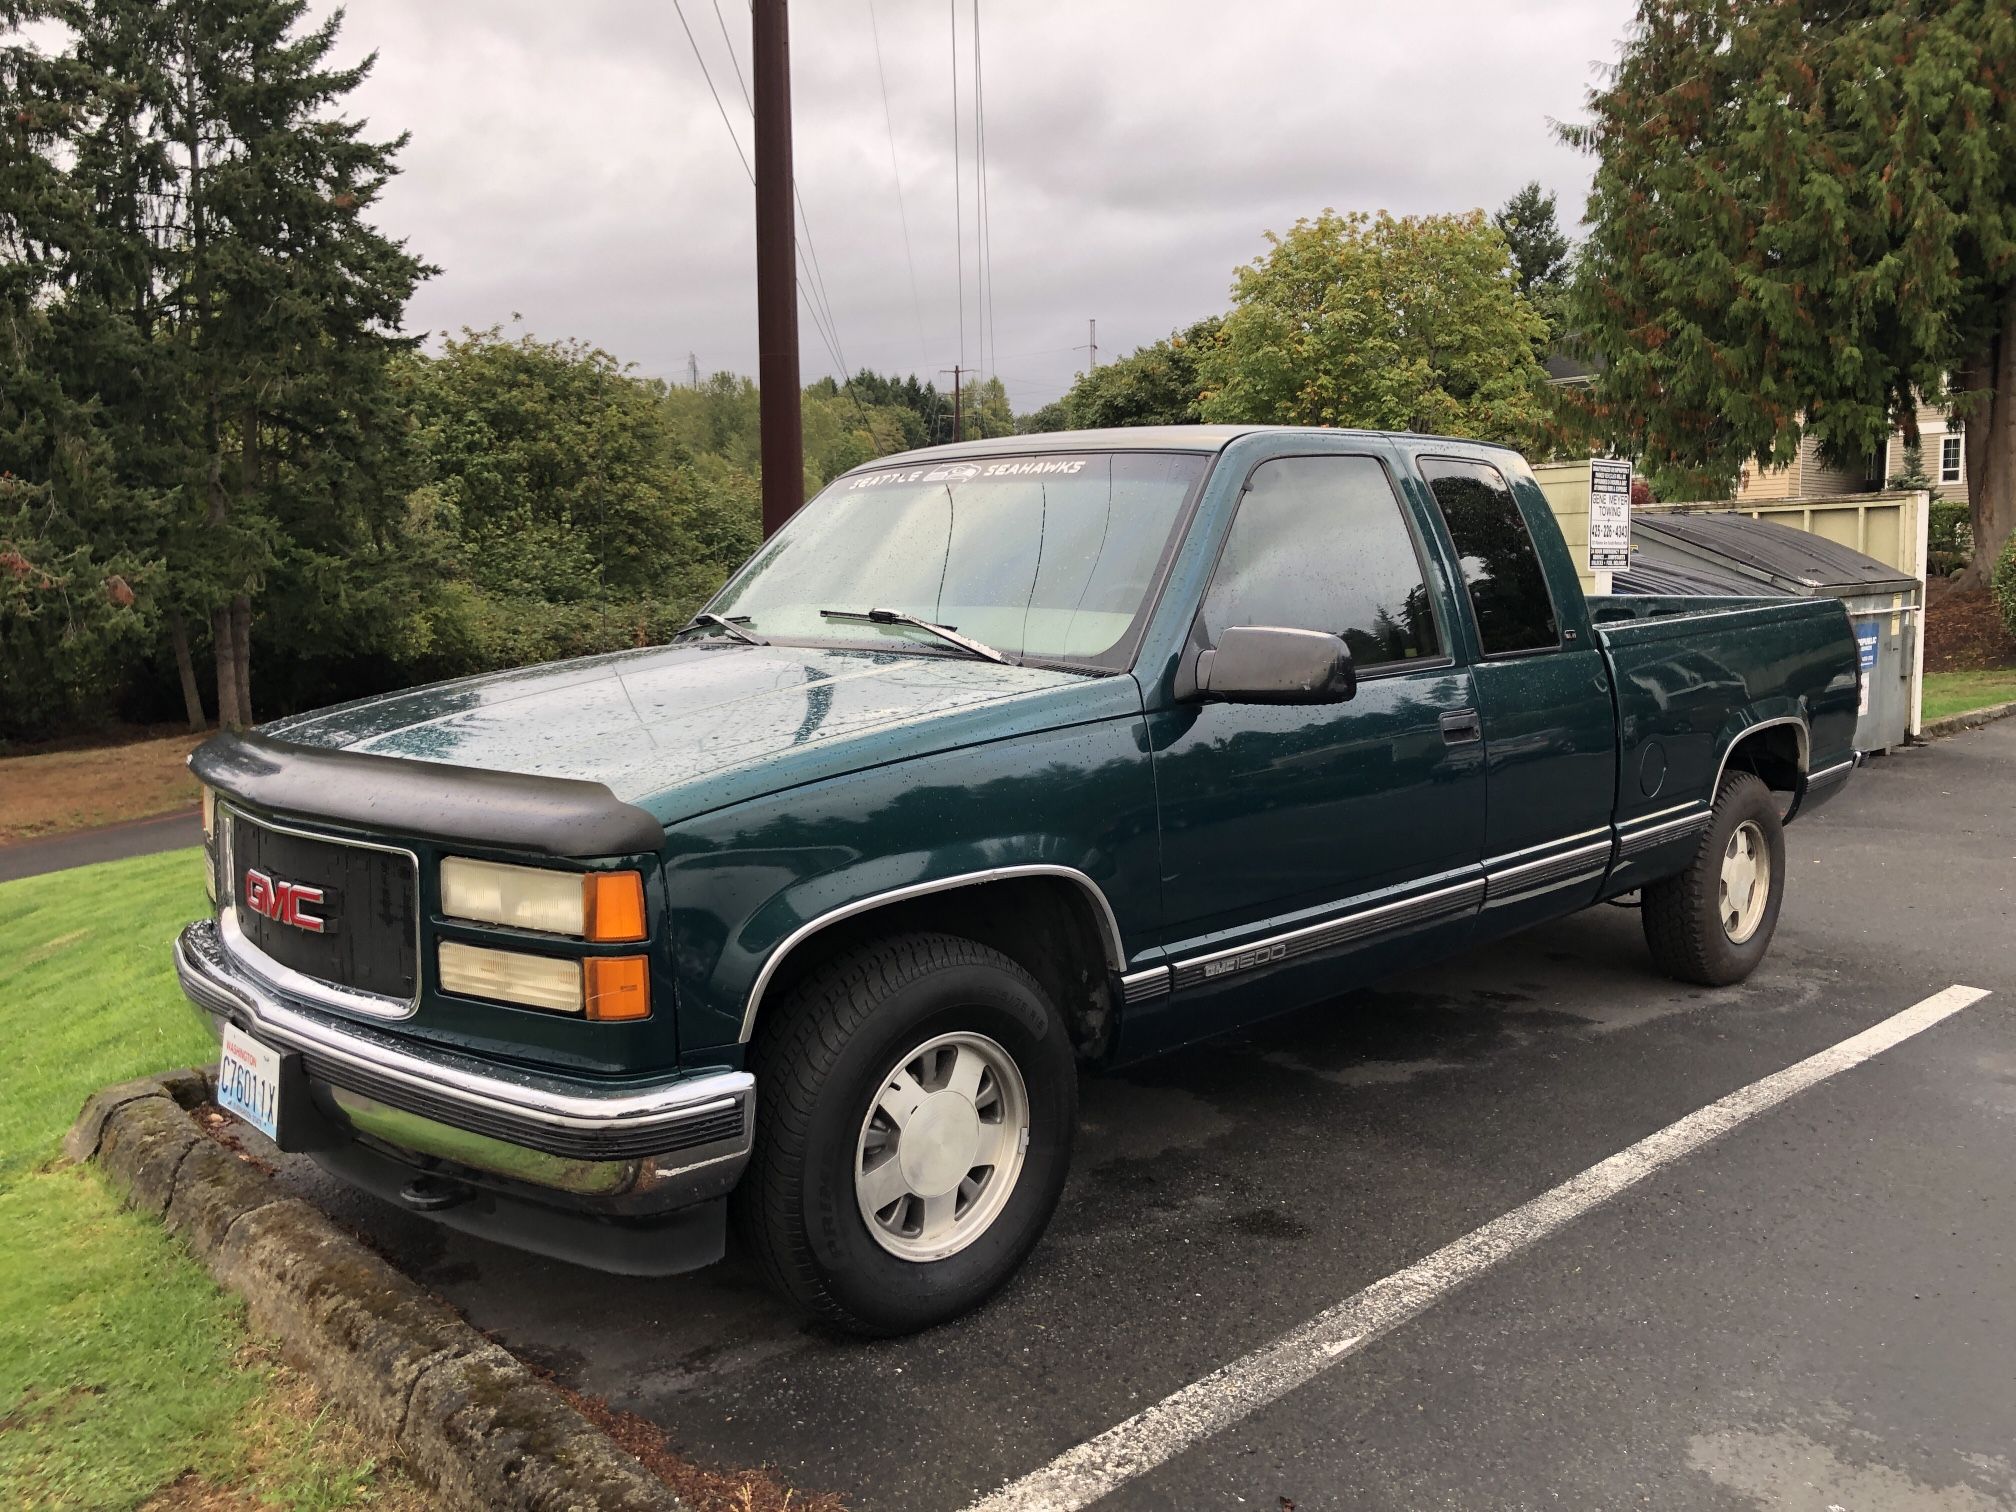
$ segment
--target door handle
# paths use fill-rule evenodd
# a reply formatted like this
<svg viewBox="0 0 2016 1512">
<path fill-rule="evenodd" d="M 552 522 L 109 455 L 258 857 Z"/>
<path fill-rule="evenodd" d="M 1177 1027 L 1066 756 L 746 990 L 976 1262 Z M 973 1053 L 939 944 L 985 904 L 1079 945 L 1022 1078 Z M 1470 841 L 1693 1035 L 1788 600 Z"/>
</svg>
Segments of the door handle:
<svg viewBox="0 0 2016 1512">
<path fill-rule="evenodd" d="M 1475 709 L 1466 708 L 1445 713 L 1440 716 L 1440 725 L 1445 743 L 1452 745 L 1480 742 L 1482 733 L 1480 716 Z"/>
</svg>

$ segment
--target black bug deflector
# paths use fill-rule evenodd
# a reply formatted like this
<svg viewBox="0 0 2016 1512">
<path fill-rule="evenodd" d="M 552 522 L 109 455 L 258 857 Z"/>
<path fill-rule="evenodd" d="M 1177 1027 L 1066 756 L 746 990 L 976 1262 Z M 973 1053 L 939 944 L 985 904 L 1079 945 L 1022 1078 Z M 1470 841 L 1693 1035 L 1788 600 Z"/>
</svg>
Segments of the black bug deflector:
<svg viewBox="0 0 2016 1512">
<path fill-rule="evenodd" d="M 646 810 L 620 800 L 602 783 L 294 745 L 252 733 L 226 733 L 213 737 L 192 755 L 189 766 L 200 781 L 267 811 L 312 815 L 319 821 L 376 832 L 479 845 L 559 858 L 588 858 L 656 852 L 663 844 L 663 828 Z"/>
</svg>

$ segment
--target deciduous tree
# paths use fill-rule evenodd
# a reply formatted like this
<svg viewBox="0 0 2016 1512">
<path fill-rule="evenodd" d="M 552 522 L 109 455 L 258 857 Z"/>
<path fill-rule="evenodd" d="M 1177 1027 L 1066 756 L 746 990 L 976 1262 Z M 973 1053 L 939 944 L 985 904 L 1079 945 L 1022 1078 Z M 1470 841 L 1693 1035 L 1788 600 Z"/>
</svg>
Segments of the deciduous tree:
<svg viewBox="0 0 2016 1512">
<path fill-rule="evenodd" d="M 1202 418 L 1452 433 L 1535 447 L 1545 442 L 1544 373 L 1534 353 L 1545 334 L 1545 323 L 1515 288 L 1506 240 L 1482 213 L 1401 218 L 1327 212 L 1278 236 L 1269 233 L 1270 252 L 1238 272 L 1219 339 L 1200 354 Z"/>
<path fill-rule="evenodd" d="M 1203 382 L 1199 366 L 1200 354 L 1216 343 L 1223 318 L 1214 315 L 1117 360 L 1080 374 L 1052 411 L 1046 407 L 1044 423 L 1028 427 L 1042 430 L 1198 423 Z"/>
</svg>

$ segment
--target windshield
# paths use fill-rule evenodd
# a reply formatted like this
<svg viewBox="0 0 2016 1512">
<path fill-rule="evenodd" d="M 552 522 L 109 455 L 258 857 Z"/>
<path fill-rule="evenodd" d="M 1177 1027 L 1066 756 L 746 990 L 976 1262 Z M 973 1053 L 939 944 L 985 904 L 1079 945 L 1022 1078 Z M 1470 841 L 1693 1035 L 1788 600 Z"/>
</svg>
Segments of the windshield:
<svg viewBox="0 0 2016 1512">
<path fill-rule="evenodd" d="M 821 641 L 889 640 L 924 650 L 959 653 L 920 627 L 823 618 L 822 611 L 890 610 L 942 625 L 1011 657 L 1122 666 L 1128 658 L 1158 569 L 1189 493 L 1210 459 L 1200 454 L 1115 453 L 1049 454 L 892 467 L 842 477 L 804 507 L 707 608 L 766 639 Z"/>
</svg>

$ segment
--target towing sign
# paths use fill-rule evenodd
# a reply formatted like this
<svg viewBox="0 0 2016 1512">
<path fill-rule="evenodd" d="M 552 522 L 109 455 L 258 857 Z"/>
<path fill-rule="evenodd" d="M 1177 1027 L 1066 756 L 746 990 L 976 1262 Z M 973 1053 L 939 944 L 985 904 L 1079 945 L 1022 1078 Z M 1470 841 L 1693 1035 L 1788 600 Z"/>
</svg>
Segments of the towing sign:
<svg viewBox="0 0 2016 1512">
<path fill-rule="evenodd" d="M 1590 465 L 1590 510 L 1588 526 L 1588 565 L 1591 571 L 1626 570 L 1630 567 L 1630 532 L 1632 464 L 1627 460 L 1592 459 Z"/>
</svg>

